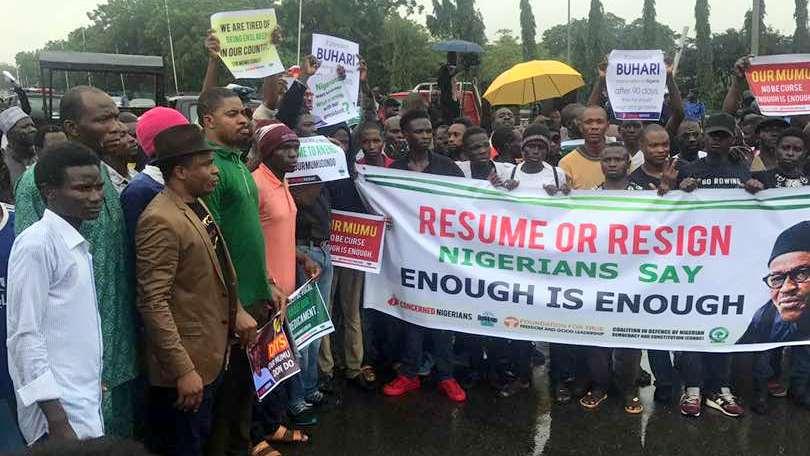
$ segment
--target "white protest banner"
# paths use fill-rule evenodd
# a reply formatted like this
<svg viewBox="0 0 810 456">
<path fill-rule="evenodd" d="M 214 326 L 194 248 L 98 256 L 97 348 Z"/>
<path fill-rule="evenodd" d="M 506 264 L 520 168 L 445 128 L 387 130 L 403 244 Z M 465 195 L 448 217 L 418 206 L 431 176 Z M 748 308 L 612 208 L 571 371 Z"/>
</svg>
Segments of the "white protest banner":
<svg viewBox="0 0 810 456">
<path fill-rule="evenodd" d="M 641 120 L 659 120 L 663 104 L 666 86 L 667 72 L 663 52 L 659 50 L 614 50 L 609 54 L 606 78 L 607 89 L 611 107 L 617 119 L 624 120 L 636 119 Z"/>
<path fill-rule="evenodd" d="M 788 116 L 810 114 L 810 54 L 790 54 L 755 57 L 751 58 L 751 65 L 746 75 L 751 90 L 763 115 L 772 116 Z"/>
<path fill-rule="evenodd" d="M 322 63 L 316 74 L 309 78 L 308 85 L 314 96 L 312 112 L 316 119 L 318 128 L 333 125 L 351 120 L 358 115 L 357 104 L 359 93 L 359 44 L 350 41 L 322 34 L 312 34 L 312 54 Z M 343 66 L 346 71 L 346 80 L 341 80 L 337 73 L 338 66 Z"/>
<path fill-rule="evenodd" d="M 391 217 L 395 226 L 387 232 L 381 273 L 365 283 L 365 305 L 421 326 L 514 339 L 539 340 L 568 344 L 671 350 L 728 352 L 765 350 L 779 345 L 810 344 L 810 290 L 799 296 L 778 294 L 775 306 L 763 277 L 775 272 L 771 285 L 789 277 L 792 285 L 809 279 L 810 254 L 795 251 L 810 250 L 810 221 L 810 196 L 810 188 L 767 190 L 753 196 L 742 190 L 699 190 L 691 194 L 678 191 L 659 198 L 655 192 L 584 191 L 552 197 L 519 190 L 508 192 L 495 189 L 486 182 L 360 165 L 357 183 L 360 193 L 375 212 Z M 771 266 L 772 249 L 777 255 Z"/>
<path fill-rule="evenodd" d="M 220 55 L 223 61 L 236 79 L 256 79 L 280 73 L 285 71 L 276 48 L 271 42 L 271 34 L 278 24 L 274 9 L 262 9 L 215 13 L 211 17 L 211 27 L 220 41 L 221 48 Z"/>
<path fill-rule="evenodd" d="M 349 175 L 345 153 L 341 148 L 330 142 L 325 136 L 299 137 L 300 144 L 297 167 L 295 172 L 286 174 L 287 182 L 292 186 L 337 180 L 351 177 Z"/>
</svg>

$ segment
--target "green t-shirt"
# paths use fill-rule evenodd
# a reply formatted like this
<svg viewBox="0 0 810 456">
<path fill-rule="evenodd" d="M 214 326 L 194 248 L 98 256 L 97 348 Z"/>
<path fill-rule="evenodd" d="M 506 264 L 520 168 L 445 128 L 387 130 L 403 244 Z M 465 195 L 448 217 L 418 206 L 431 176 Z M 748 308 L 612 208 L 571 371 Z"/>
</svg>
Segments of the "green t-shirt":
<svg viewBox="0 0 810 456">
<path fill-rule="evenodd" d="M 264 240 L 258 213 L 258 190 L 250 172 L 240 158 L 242 151 L 208 142 L 215 150 L 214 163 L 219 169 L 219 182 L 213 193 L 203 199 L 213 217 L 220 227 L 226 242 L 237 276 L 239 297 L 243 306 L 247 308 L 260 301 L 269 299 L 271 295 L 266 270 Z"/>
</svg>

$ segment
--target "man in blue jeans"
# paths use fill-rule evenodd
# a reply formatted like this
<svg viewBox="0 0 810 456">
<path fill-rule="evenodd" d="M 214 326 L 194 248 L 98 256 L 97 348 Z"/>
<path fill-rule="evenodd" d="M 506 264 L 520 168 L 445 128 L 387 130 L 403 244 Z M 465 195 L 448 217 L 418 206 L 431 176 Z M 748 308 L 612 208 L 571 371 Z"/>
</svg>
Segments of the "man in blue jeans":
<svg viewBox="0 0 810 456">
<path fill-rule="evenodd" d="M 321 295 L 328 310 L 333 272 L 328 242 L 330 235 L 331 225 L 330 204 L 328 192 L 322 184 L 309 184 L 293 187 L 292 194 L 298 208 L 296 223 L 296 241 L 298 252 L 307 256 L 320 266 L 321 272 L 318 282 Z M 317 340 L 299 352 L 301 373 L 290 381 L 288 390 L 289 398 L 288 410 L 295 424 L 301 426 L 318 424 L 313 410 L 324 403 L 325 397 L 318 389 L 319 383 L 318 360 L 321 340 Z"/>
</svg>

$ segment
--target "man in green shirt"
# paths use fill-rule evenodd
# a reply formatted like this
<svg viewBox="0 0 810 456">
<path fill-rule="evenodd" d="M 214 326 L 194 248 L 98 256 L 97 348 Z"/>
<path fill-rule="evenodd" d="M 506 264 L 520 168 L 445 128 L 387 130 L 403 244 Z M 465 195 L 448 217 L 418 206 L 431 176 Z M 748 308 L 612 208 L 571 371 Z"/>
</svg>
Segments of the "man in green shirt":
<svg viewBox="0 0 810 456">
<path fill-rule="evenodd" d="M 237 275 L 239 297 L 242 305 L 255 321 L 237 321 L 237 330 L 240 325 L 263 326 L 268 320 L 268 301 L 274 304 L 274 311 L 284 311 L 287 298 L 273 290 L 268 281 L 264 253 L 264 239 L 258 213 L 258 192 L 253 177 L 241 158 L 241 148 L 251 140 L 249 118 L 239 97 L 233 91 L 223 88 L 210 88 L 199 96 L 197 108 L 199 121 L 204 129 L 207 141 L 215 149 L 214 163 L 219 169 L 219 182 L 214 192 L 203 200 L 220 227 L 229 250 Z M 212 433 L 205 450 L 207 455 L 245 455 L 250 448 L 250 431 L 255 393 L 249 363 L 244 349 L 232 346 L 228 369 L 225 373 L 215 401 Z"/>
<path fill-rule="evenodd" d="M 133 264 L 118 194 L 112 184 L 107 170 L 102 166 L 101 172 L 104 183 L 104 201 L 102 211 L 96 220 L 83 223 L 80 231 L 90 244 L 103 340 L 103 390 L 102 411 L 106 435 L 124 438 L 132 437 L 135 387 L 133 381 L 139 374 L 138 365 Z M 112 99 L 101 90 L 86 86 L 77 86 L 68 91 L 61 100 L 60 117 L 69 140 L 86 145 L 101 156 L 104 138 L 118 129 L 118 110 Z M 15 230 L 18 234 L 42 217 L 45 207 L 34 181 L 34 166 L 21 176 L 16 189 L 16 213 Z"/>
</svg>

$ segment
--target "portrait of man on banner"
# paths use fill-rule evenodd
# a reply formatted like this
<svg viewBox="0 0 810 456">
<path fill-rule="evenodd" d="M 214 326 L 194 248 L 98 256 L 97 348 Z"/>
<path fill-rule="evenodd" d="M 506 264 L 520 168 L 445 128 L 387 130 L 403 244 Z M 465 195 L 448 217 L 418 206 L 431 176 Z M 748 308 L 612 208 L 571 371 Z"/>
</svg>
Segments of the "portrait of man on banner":
<svg viewBox="0 0 810 456">
<path fill-rule="evenodd" d="M 739 340 L 737 344 L 754 343 L 772 343 L 810 340 L 810 273 L 810 221 L 803 221 L 782 232 L 776 239 L 769 261 L 769 273 L 763 280 L 770 290 L 771 299 L 755 313 L 747 330 Z"/>
</svg>

